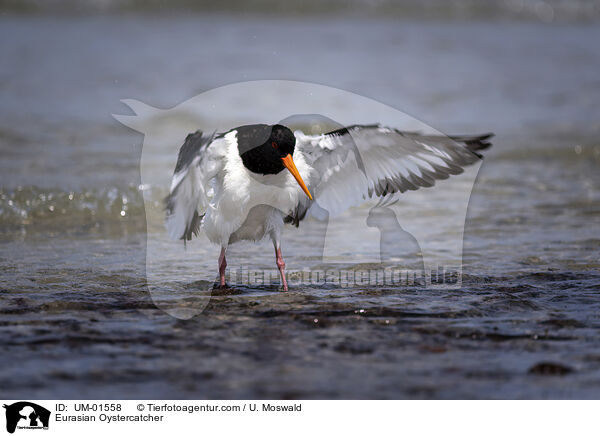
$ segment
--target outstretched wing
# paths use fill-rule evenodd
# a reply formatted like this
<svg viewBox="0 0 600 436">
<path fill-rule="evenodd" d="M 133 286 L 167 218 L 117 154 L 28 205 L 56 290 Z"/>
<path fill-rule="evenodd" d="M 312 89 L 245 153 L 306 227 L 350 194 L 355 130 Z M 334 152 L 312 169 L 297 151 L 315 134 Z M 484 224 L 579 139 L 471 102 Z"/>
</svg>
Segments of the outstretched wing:
<svg viewBox="0 0 600 436">
<path fill-rule="evenodd" d="M 489 141 L 493 134 L 470 136 L 447 136 L 423 135 L 413 132 L 405 132 L 378 125 L 356 125 L 319 135 L 305 135 L 299 131 L 295 132 L 297 142 L 296 146 L 304 155 L 306 160 L 316 171 L 309 187 L 318 205 L 334 215 L 369 198 L 380 197 L 393 193 L 433 186 L 436 180 L 448 178 L 450 175 L 462 173 L 465 166 L 472 164 L 482 158 L 478 151 L 487 148 L 491 145 Z M 313 205 L 304 199 L 293 215 L 287 220 L 297 223 Z"/>
<path fill-rule="evenodd" d="M 214 180 L 223 167 L 226 150 L 226 141 L 222 136 L 215 139 L 215 135 L 205 136 L 200 130 L 187 136 L 184 143 L 180 149 L 170 189 L 170 193 L 165 200 L 166 206 L 166 225 L 169 236 L 173 239 L 191 240 L 192 234 L 197 235 L 202 218 L 214 194 Z"/>
</svg>

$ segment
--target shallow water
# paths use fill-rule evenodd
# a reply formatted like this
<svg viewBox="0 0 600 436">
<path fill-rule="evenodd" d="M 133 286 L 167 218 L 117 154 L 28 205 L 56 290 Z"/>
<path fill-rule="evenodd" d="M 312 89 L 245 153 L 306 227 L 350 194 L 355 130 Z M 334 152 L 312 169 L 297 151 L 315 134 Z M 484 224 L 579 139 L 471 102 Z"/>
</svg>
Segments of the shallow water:
<svg viewBox="0 0 600 436">
<path fill-rule="evenodd" d="M 187 16 L 140 16 L 76 18 L 7 15 L 0 17 L 0 39 L 12 43 L 0 45 L 0 150 L 0 336 L 4 349 L 0 379 L 3 396 L 14 398 L 533 398 L 600 398 L 600 286 L 599 257 L 600 175 L 599 108 L 600 32 L 596 26 L 526 22 L 411 22 L 341 18 L 313 20 Z M 111 119 L 111 113 L 129 113 L 118 100 L 131 97 L 167 109 L 210 88 L 238 81 L 271 78 L 315 82 L 355 92 L 393 106 L 442 131 L 452 133 L 494 131 L 497 135 L 478 173 L 465 224 L 463 281 L 460 289 L 365 285 L 346 288 L 327 284 L 297 284 L 285 295 L 274 285 L 244 285 L 205 297 L 216 268 L 216 256 L 201 255 L 199 243 L 169 248 L 184 258 L 170 264 L 181 277 L 152 292 L 148 291 L 146 224 L 142 191 L 160 203 L 165 187 L 140 185 L 141 136 Z M 290 271 L 323 267 L 320 224 L 314 222 L 286 231 L 284 253 Z M 230 266 L 274 270 L 270 243 L 232 246 Z M 433 204 L 421 218 L 441 247 L 452 235 L 452 229 L 434 225 L 452 204 L 435 189 L 424 192 Z M 370 247 L 362 247 L 355 252 L 361 263 L 352 268 L 369 268 Z M 164 311 L 186 309 L 195 316 L 188 320 L 174 318 Z M 396 206 L 410 215 L 411 195 Z M 193 129 L 194 120 L 182 118 L 179 125 Z M 209 115 L 226 120 L 227 112 Z"/>
</svg>

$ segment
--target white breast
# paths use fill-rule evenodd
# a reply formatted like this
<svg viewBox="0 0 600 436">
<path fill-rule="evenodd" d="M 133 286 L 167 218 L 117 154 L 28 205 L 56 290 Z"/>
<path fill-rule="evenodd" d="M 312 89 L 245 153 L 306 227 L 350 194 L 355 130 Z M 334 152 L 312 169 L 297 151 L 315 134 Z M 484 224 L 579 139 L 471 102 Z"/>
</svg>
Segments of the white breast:
<svg viewBox="0 0 600 436">
<path fill-rule="evenodd" d="M 208 237 L 212 242 L 226 246 L 229 242 L 230 235 L 237 231 L 237 235 L 251 234 L 255 235 L 246 239 L 258 239 L 255 231 L 244 232 L 241 228 L 247 218 L 250 211 L 257 206 L 264 205 L 279 210 L 284 216 L 290 213 L 297 205 L 301 196 L 305 195 L 291 174 L 285 169 L 276 175 L 262 175 L 253 173 L 246 169 L 239 155 L 236 138 L 234 131 L 225 136 L 228 146 L 225 162 L 224 170 L 217 180 L 214 197 L 203 221 L 203 227 Z M 302 153 L 296 149 L 293 158 L 297 168 L 307 185 L 310 185 L 311 168 L 306 162 Z M 268 208 L 259 208 L 256 210 L 264 210 L 265 220 L 272 219 Z M 255 224 L 257 217 L 253 216 L 251 221 Z"/>
</svg>

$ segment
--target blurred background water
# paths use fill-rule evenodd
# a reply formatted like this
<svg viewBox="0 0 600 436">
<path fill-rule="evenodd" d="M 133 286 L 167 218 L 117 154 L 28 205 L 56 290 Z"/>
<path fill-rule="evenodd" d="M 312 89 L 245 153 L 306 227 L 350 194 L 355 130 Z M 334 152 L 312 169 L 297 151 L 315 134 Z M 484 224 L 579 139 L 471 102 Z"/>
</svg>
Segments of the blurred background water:
<svg viewBox="0 0 600 436">
<path fill-rule="evenodd" d="M 104 1 L 0 1 L 0 38 L 0 339 L 4 347 L 0 375 L 3 396 L 15 398 L 246 398 L 596 398 L 600 397 L 599 274 L 600 158 L 600 1 L 515 1 L 277 2 L 173 2 Z M 449 134 L 493 131 L 497 135 L 478 174 L 466 221 L 463 288 L 458 290 L 366 286 L 349 289 L 309 285 L 284 294 L 269 286 L 240 288 L 238 293 L 213 296 L 202 314 L 188 320 L 176 320 L 157 308 L 146 287 L 146 223 L 141 188 L 156 190 L 156 202 L 162 198 L 161 187 L 142 187 L 139 168 L 143 136 L 118 123 L 111 114 L 129 114 L 121 99 L 132 98 L 160 108 L 170 108 L 202 92 L 231 83 L 265 79 L 294 80 L 332 86 L 382 102 Z M 249 266 L 271 266 L 271 247 L 267 244 L 237 250 L 237 261 L 253 254 Z M 302 267 L 307 258 L 293 254 L 291 242 L 287 264 Z M 190 282 L 184 302 L 194 305 L 196 288 Z M 297 243 L 303 239 L 302 226 L 286 236 Z M 193 129 L 195 119 L 183 118 L 180 123 Z M 186 275 L 195 275 L 188 265 L 177 265 Z"/>
</svg>

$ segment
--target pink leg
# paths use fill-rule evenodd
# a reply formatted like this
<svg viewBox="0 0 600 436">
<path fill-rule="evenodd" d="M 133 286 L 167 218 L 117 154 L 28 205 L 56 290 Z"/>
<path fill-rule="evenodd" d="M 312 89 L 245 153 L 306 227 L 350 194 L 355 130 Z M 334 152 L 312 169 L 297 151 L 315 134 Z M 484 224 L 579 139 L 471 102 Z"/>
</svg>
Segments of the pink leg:
<svg viewBox="0 0 600 436">
<path fill-rule="evenodd" d="M 285 273 L 285 263 L 282 257 L 281 250 L 280 248 L 276 248 L 276 263 L 280 273 L 281 279 L 282 284 L 284 289 L 283 290 L 287 292 L 288 291 L 288 287 L 286 278 Z"/>
<path fill-rule="evenodd" d="M 221 288 L 226 286 L 225 279 L 225 272 L 227 264 L 225 254 L 226 249 L 222 247 L 221 252 L 219 258 L 219 266 L 220 284 Z"/>
</svg>

